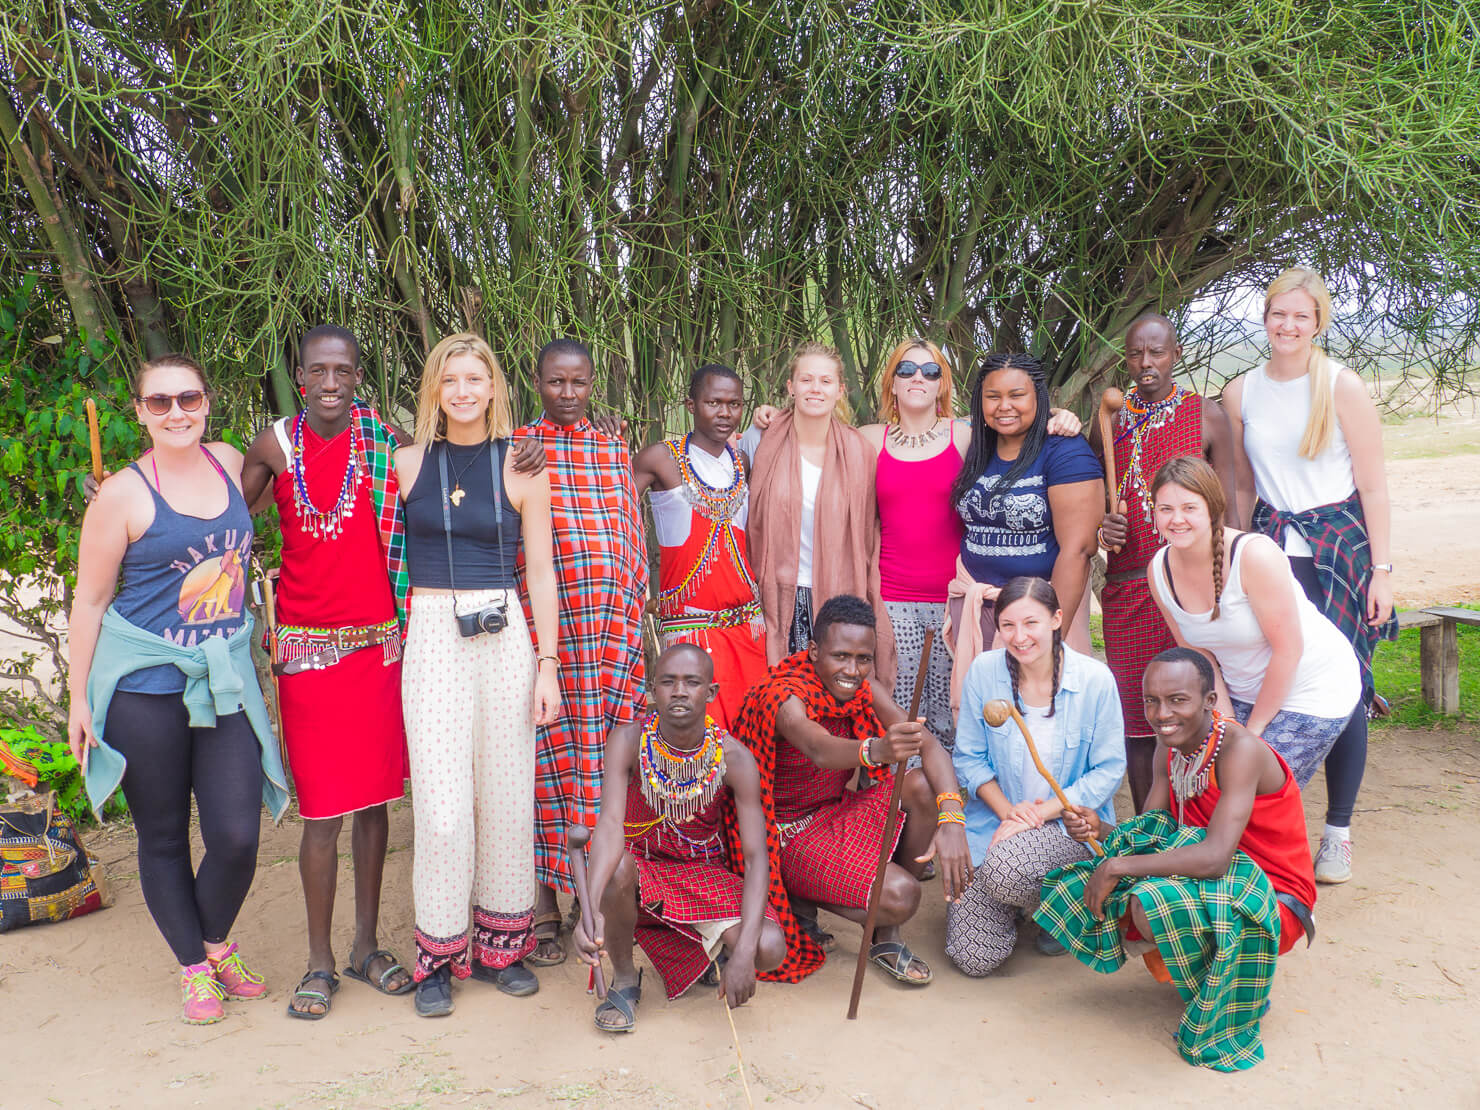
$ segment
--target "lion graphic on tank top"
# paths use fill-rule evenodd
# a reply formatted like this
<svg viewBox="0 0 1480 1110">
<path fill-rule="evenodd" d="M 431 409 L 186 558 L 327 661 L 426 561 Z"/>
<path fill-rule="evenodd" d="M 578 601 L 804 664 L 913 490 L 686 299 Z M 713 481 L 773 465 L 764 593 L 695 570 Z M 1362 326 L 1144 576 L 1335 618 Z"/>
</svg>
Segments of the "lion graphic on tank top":
<svg viewBox="0 0 1480 1110">
<path fill-rule="evenodd" d="M 217 558 L 202 562 L 187 575 L 181 587 L 178 611 L 185 624 L 208 624 L 240 615 L 245 588 L 245 576 L 240 552 L 231 548 Z"/>
</svg>

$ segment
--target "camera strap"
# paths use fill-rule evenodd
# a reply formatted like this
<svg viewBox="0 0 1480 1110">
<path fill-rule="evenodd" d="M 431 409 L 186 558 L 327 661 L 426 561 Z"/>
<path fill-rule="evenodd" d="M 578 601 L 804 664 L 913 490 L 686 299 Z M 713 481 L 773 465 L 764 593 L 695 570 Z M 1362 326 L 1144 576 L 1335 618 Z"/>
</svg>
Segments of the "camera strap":
<svg viewBox="0 0 1480 1110">
<path fill-rule="evenodd" d="M 449 567 L 449 582 L 455 596 L 456 591 L 454 563 L 451 539 L 452 534 L 451 503 L 448 487 L 447 444 L 443 441 L 438 452 L 438 462 L 444 531 Z M 499 472 L 499 453 L 495 448 L 494 441 L 489 441 L 489 449 L 491 480 L 497 537 L 495 541 L 498 554 L 499 574 L 500 578 L 507 576 L 502 541 L 502 504 L 503 496 L 501 476 Z"/>
</svg>

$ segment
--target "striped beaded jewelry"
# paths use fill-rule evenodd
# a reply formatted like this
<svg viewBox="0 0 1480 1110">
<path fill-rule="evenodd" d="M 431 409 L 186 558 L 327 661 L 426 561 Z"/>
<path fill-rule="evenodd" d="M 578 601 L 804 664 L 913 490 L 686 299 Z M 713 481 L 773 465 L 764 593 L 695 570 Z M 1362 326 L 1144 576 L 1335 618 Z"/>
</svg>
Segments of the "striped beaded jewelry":
<svg viewBox="0 0 1480 1110">
<path fill-rule="evenodd" d="M 734 472 L 734 478 L 728 487 L 718 488 L 708 484 L 694 471 L 689 455 L 692 433 L 684 437 L 680 450 L 670 445 L 670 451 L 678 468 L 689 501 L 699 515 L 711 521 L 729 522 L 746 502 L 748 493 L 744 470 L 733 447 L 726 444 L 725 449 Z"/>
<path fill-rule="evenodd" d="M 1148 483 L 1141 464 L 1143 447 L 1146 435 L 1168 424 L 1175 416 L 1176 410 L 1191 392 L 1175 384 L 1171 393 L 1160 401 L 1143 404 L 1134 388 L 1126 396 L 1121 419 L 1127 424 L 1127 429 L 1117 437 L 1117 441 L 1128 435 L 1132 436 L 1131 453 L 1115 495 L 1130 504 L 1130 493 L 1133 489 L 1140 502 L 1145 521 L 1150 525 L 1153 521 L 1152 499 Z"/>
<path fill-rule="evenodd" d="M 331 509 L 323 510 L 313 505 L 306 482 L 304 467 L 303 430 L 307 414 L 300 412 L 294 422 L 292 441 L 292 457 L 290 461 L 295 508 L 304 530 L 317 539 L 334 539 L 343 531 L 343 521 L 351 517 L 355 503 L 361 470 L 363 452 L 358 430 L 354 421 L 349 424 L 350 443 L 349 456 L 344 479 L 338 499 Z"/>
<path fill-rule="evenodd" d="M 1212 710 L 1212 726 L 1202 745 L 1190 756 L 1174 750 L 1170 753 L 1169 774 L 1170 786 L 1178 805 L 1178 823 L 1182 824 L 1182 814 L 1187 800 L 1201 795 L 1208 787 L 1216 758 L 1224 737 L 1227 720 L 1216 710 Z"/>
<path fill-rule="evenodd" d="M 725 773 L 724 753 L 720 730 L 710 717 L 706 716 L 703 742 L 693 751 L 675 751 L 664 742 L 659 732 L 657 713 L 652 713 L 644 724 L 639 738 L 638 753 L 641 792 L 648 804 L 672 822 L 688 821 L 713 801 L 718 792 Z"/>
</svg>

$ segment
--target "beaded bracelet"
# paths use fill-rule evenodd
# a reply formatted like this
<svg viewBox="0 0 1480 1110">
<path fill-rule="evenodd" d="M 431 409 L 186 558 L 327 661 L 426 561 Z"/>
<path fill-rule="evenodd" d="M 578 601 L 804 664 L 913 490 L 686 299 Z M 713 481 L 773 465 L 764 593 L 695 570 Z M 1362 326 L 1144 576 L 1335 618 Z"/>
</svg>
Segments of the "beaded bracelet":
<svg viewBox="0 0 1480 1110">
<path fill-rule="evenodd" d="M 964 805 L 962 797 L 959 792 L 944 792 L 936 796 L 935 803 L 938 810 L 943 801 L 953 801 L 960 805 Z"/>
<path fill-rule="evenodd" d="M 859 761 L 861 766 L 868 769 L 876 768 L 878 764 L 872 761 L 869 757 L 869 747 L 872 738 L 866 738 L 860 743 L 859 750 Z"/>
<path fill-rule="evenodd" d="M 964 826 L 966 822 L 964 812 L 956 810 L 949 810 L 938 813 L 938 825 L 953 824 L 959 824 Z"/>
</svg>

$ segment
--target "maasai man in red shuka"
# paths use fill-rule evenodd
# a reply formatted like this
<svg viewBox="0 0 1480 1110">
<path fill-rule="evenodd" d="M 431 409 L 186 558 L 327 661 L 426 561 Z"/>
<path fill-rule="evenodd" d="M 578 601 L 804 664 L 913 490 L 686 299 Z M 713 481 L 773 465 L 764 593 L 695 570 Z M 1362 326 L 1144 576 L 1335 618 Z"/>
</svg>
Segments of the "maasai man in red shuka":
<svg viewBox="0 0 1480 1110">
<path fill-rule="evenodd" d="M 920 755 L 923 767 L 908 772 L 902 795 L 903 832 L 898 834 L 884 878 L 870 950 L 871 960 L 900 982 L 921 987 L 930 981 L 931 969 L 900 940 L 899 927 L 918 909 L 921 893 L 919 873 L 938 853 L 946 900 L 951 901 L 968 886 L 971 871 L 962 804 L 950 755 L 918 720 L 909 720 L 888 694 L 870 683 L 875 647 L 874 610 L 859 597 L 841 595 L 827 600 L 817 612 L 809 647 L 784 659 L 746 695 L 734 730 L 756 758 L 764 790 L 773 794 L 775 829 L 780 841 L 780 877 L 791 899 L 821 907 L 862 925 L 886 823 L 893 776 L 887 766 Z M 812 953 L 812 940 L 830 941 L 812 919 L 801 952 Z M 861 768 L 864 780 L 859 791 L 847 790 L 848 783 Z M 789 929 L 790 959 L 799 952 Z"/>
<path fill-rule="evenodd" d="M 1113 425 L 1117 482 L 1114 510 L 1101 523 L 1101 541 L 1109 550 L 1106 584 L 1101 597 L 1106 655 L 1120 694 L 1125 728 L 1129 785 L 1138 810 L 1150 790 L 1155 737 L 1142 712 L 1141 678 L 1148 660 L 1176 643 L 1149 592 L 1145 569 L 1162 542 L 1154 527 L 1150 483 L 1164 461 L 1179 456 L 1202 456 L 1215 468 L 1227 496 L 1227 525 L 1238 526 L 1230 421 L 1218 403 L 1177 385 L 1173 374 L 1183 351 L 1171 322 L 1161 315 L 1142 315 L 1126 331 L 1124 350 L 1126 371 L 1133 384 Z M 1089 438 L 1097 453 L 1102 453 L 1099 424 L 1094 421 Z"/>
<path fill-rule="evenodd" d="M 714 963 L 720 970 L 708 972 L 731 1008 L 752 998 L 758 972 L 774 971 L 788 954 L 780 919 L 786 900 L 778 887 L 771 908 L 770 844 L 758 770 L 748 750 L 705 714 L 717 691 L 712 664 L 702 649 L 684 642 L 667 648 L 654 664 L 653 714 L 614 730 L 606 746 L 602 808 L 590 849 L 590 888 L 601 893 L 590 935 L 578 924 L 573 937 L 578 951 L 588 964 L 608 954 L 615 974 L 594 1016 L 597 1028 L 607 1032 L 631 1031 L 642 980 L 632 961 L 635 938 L 662 977 L 670 1000 L 687 991 Z M 733 823 L 742 847 L 738 860 L 731 857 L 724 831 Z"/>
<path fill-rule="evenodd" d="M 648 493 L 660 550 L 658 613 L 664 645 L 684 641 L 705 648 L 712 660 L 719 692 L 709 711 L 718 726 L 730 729 L 746 691 L 767 674 L 763 615 L 747 553 L 748 470 L 745 457 L 728 444 L 743 415 L 743 385 L 730 367 L 712 364 L 700 367 L 692 377 L 686 406 L 695 419 L 691 435 L 670 437 L 639 452 L 634 463 L 637 493 Z"/>
<path fill-rule="evenodd" d="M 641 642 L 641 618 L 648 587 L 646 555 L 630 455 L 623 439 L 598 431 L 587 417 L 594 372 L 589 350 L 572 339 L 556 339 L 540 350 L 534 371 L 543 407 L 542 417 L 517 432 L 542 444 L 550 475 L 552 524 L 560 617 L 559 661 L 562 710 L 557 724 L 538 730 L 536 743 L 535 860 L 539 890 L 534 927 L 539 946 L 527 963 L 547 967 L 565 960 L 555 889 L 574 893 L 565 848 L 569 824 L 594 825 L 598 813 L 603 748 L 612 727 L 634 720 L 644 700 L 644 659 Z"/>
</svg>

